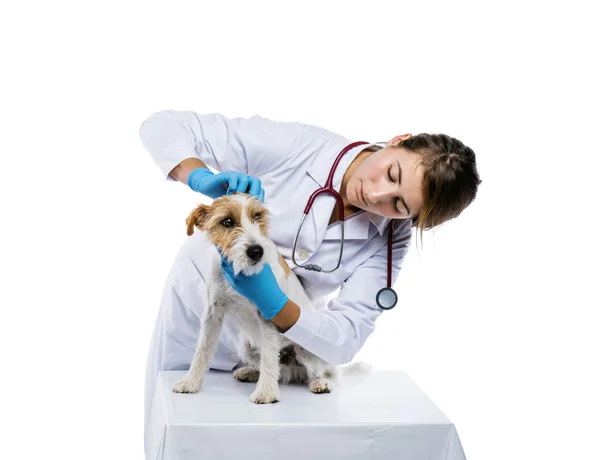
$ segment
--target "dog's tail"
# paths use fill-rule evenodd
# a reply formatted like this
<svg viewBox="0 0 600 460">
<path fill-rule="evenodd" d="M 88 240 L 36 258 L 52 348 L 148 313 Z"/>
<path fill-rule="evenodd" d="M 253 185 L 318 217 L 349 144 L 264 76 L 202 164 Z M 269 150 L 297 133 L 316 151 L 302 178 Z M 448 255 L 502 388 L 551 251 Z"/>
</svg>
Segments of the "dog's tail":
<svg viewBox="0 0 600 460">
<path fill-rule="evenodd" d="M 358 375 L 363 374 L 369 373 L 373 370 L 373 366 L 368 363 L 360 361 L 356 361 L 358 362 L 351 363 L 347 365 L 340 367 L 340 372 L 342 376 Z"/>
</svg>

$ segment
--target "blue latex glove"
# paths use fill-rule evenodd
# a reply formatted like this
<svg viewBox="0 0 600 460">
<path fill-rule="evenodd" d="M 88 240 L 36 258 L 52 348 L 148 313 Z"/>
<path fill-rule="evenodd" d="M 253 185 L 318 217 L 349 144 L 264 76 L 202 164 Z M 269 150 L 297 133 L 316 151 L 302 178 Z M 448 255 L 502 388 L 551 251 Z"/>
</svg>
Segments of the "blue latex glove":
<svg viewBox="0 0 600 460">
<path fill-rule="evenodd" d="M 214 199 L 226 194 L 239 193 L 247 193 L 253 196 L 257 196 L 260 201 L 264 202 L 264 190 L 262 189 L 260 179 L 241 173 L 230 171 L 216 174 L 205 168 L 197 168 L 191 172 L 188 178 L 188 186 L 193 190 Z"/>
<path fill-rule="evenodd" d="M 237 292 L 245 297 L 257 306 L 262 316 L 267 320 L 273 318 L 285 305 L 288 301 L 288 297 L 283 292 L 280 288 L 269 264 L 264 264 L 263 270 L 255 275 L 247 276 L 241 273 L 235 275 L 232 267 L 225 257 L 221 257 L 221 265 L 224 276 L 233 288 Z"/>
</svg>

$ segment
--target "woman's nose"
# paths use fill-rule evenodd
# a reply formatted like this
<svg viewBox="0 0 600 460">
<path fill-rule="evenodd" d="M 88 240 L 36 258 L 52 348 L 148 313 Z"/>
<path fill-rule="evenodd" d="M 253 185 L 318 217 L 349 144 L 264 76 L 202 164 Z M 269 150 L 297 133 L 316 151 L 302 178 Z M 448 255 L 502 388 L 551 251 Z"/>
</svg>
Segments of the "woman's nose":
<svg viewBox="0 0 600 460">
<path fill-rule="evenodd" d="M 386 186 L 380 186 L 372 189 L 369 194 L 367 198 L 371 203 L 376 203 L 387 200 L 391 197 L 394 196 L 395 192 L 394 188 Z"/>
</svg>

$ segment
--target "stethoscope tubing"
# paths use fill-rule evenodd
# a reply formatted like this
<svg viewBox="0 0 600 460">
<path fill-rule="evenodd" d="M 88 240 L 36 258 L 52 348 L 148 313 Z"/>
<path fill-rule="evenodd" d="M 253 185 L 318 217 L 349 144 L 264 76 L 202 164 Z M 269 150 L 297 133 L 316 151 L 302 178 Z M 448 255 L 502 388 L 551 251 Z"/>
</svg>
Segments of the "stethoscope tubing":
<svg viewBox="0 0 600 460">
<path fill-rule="evenodd" d="M 298 227 L 294 240 L 292 251 L 292 261 L 298 267 L 313 271 L 325 273 L 331 273 L 339 268 L 343 256 L 344 240 L 344 222 L 345 222 L 343 201 L 341 195 L 333 188 L 333 177 L 341 159 L 348 151 L 360 145 L 368 144 L 368 142 L 361 141 L 357 141 L 346 146 L 337 156 L 333 164 L 324 187 L 319 188 L 312 193 L 308 200 L 304 210 L 302 219 Z M 296 261 L 295 256 L 298 239 L 306 218 L 316 198 L 323 194 L 329 194 L 336 200 L 341 230 L 341 245 L 337 264 L 333 269 L 327 270 L 315 264 L 307 264 L 301 265 Z M 385 310 L 389 310 L 395 306 L 397 302 L 397 295 L 391 286 L 392 270 L 392 252 L 393 226 L 391 222 L 388 228 L 388 244 L 387 256 L 388 260 L 387 275 L 387 287 L 380 290 L 376 296 L 376 300 L 379 307 Z M 385 291 L 390 291 L 393 295 L 395 300 L 391 306 L 386 306 L 379 300 Z"/>
</svg>

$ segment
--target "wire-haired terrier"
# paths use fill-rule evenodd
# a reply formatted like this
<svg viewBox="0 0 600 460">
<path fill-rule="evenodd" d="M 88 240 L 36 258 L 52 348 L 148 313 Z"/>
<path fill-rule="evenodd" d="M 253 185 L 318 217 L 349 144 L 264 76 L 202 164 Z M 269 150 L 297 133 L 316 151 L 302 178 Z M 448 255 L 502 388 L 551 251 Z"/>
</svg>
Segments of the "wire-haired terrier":
<svg viewBox="0 0 600 460">
<path fill-rule="evenodd" d="M 207 302 L 201 318 L 200 335 L 195 354 L 187 374 L 175 384 L 173 391 L 179 393 L 195 393 L 199 391 L 221 331 L 224 315 L 230 315 L 239 328 L 239 353 L 246 366 L 238 369 L 232 374 L 235 379 L 247 382 L 258 382 L 250 398 L 252 402 L 260 404 L 280 401 L 279 382 L 307 383 L 312 393 L 326 393 L 332 390 L 333 384 L 340 375 L 370 371 L 370 366 L 360 362 L 339 369 L 292 342 L 280 333 L 273 323 L 264 319 L 255 305 L 234 290 L 223 275 L 218 250 L 214 249 L 212 269 L 206 283 Z M 187 234 L 192 235 L 196 226 L 232 265 L 235 274 L 253 275 L 261 271 L 265 263 L 269 264 L 282 291 L 302 309 L 314 308 L 298 279 L 287 264 L 268 235 L 270 213 L 257 198 L 245 194 L 232 194 L 215 199 L 211 205 L 201 204 L 192 211 L 187 219 Z"/>
</svg>

